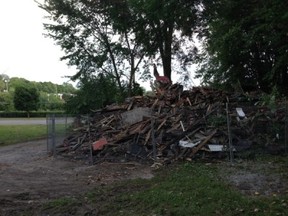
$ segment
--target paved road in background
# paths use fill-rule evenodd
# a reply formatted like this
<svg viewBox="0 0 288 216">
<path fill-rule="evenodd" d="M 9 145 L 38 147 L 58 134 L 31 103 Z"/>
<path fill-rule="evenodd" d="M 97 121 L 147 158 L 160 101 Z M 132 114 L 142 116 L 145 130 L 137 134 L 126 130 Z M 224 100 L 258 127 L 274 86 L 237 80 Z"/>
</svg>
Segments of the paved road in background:
<svg viewBox="0 0 288 216">
<path fill-rule="evenodd" d="M 39 118 L 21 119 L 14 119 L 4 118 L 0 118 L 0 125 L 46 125 L 46 118 Z M 73 118 L 68 118 L 67 121 L 67 123 L 69 123 L 73 122 Z M 65 119 L 61 120 L 62 123 L 65 123 Z M 55 121 L 58 123 L 60 123 L 57 120 Z"/>
<path fill-rule="evenodd" d="M 41 118 L 33 119 L 35 118 L 25 119 L 14 119 L 0 118 L 0 125 L 46 125 L 46 118 Z"/>
</svg>

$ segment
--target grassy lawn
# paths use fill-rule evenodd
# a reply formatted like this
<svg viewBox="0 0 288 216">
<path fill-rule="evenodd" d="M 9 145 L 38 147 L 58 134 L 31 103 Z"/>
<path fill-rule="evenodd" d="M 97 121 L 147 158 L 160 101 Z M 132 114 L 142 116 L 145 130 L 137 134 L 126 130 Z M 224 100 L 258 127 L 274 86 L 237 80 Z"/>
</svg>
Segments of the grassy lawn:
<svg viewBox="0 0 288 216">
<path fill-rule="evenodd" d="M 0 140 L 0 145 L 5 145 L 34 140 L 44 138 L 47 136 L 47 126 L 45 125 L 0 125 L 0 135 L 1 133 Z"/>
<path fill-rule="evenodd" d="M 146 180 L 140 179 L 127 181 L 108 186 L 103 186 L 93 189 L 83 197 L 77 197 L 63 198 L 51 201 L 42 206 L 43 211 L 58 215 L 69 212 L 73 215 L 86 212 L 88 216 L 93 214 L 88 214 L 90 210 L 97 215 L 121 215 L 125 216 L 170 215 L 188 216 L 193 215 L 225 215 L 229 216 L 234 215 L 287 215 L 288 195 L 266 196 L 252 196 L 244 195 L 221 179 L 219 167 L 215 164 L 206 165 L 199 163 L 188 163 L 173 166 L 158 172 L 154 178 L 150 180 Z M 83 206 L 89 206 L 89 210 L 83 210 Z"/>
<path fill-rule="evenodd" d="M 47 126 L 45 125 L 0 125 L 0 146 L 8 145 L 18 143 L 30 141 L 39 139 L 43 139 L 47 138 Z M 55 126 L 55 134 L 56 136 L 65 134 L 66 130 L 65 124 L 58 124 L 56 125 Z"/>
<path fill-rule="evenodd" d="M 27 125 L 0 125 L 0 146 L 1 146 L 18 143 L 35 140 L 40 139 L 47 138 L 47 125 L 45 124 L 37 124 L 33 125 L 28 123 Z M 69 125 L 65 125 L 65 124 L 61 122 L 61 124 L 55 124 L 55 133 L 56 137 L 59 133 L 61 135 L 66 134 L 69 128 Z M 31 120 L 31 121 L 39 119 L 42 120 L 47 120 L 44 118 L 9 118 L 9 120 L 24 120 L 28 122 Z M 52 130 L 52 126 L 50 124 L 50 130 Z"/>
</svg>

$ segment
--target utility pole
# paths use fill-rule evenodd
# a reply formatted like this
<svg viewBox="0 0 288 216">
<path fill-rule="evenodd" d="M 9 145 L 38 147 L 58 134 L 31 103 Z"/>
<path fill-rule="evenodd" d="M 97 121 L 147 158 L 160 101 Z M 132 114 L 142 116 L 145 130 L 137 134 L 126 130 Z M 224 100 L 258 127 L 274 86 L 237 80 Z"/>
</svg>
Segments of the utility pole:
<svg viewBox="0 0 288 216">
<path fill-rule="evenodd" d="M 7 79 L 4 79 L 5 85 L 5 92 L 9 92 L 8 81 Z"/>
</svg>

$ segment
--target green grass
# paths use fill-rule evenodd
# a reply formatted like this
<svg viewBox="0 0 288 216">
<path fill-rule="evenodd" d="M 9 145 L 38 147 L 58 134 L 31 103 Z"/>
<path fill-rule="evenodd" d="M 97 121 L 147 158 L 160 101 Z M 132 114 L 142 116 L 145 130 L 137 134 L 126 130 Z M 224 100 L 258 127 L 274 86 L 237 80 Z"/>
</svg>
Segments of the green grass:
<svg viewBox="0 0 288 216">
<path fill-rule="evenodd" d="M 0 146 L 1 146 L 18 143 L 35 140 L 47 138 L 47 126 L 45 125 L 0 125 Z M 56 124 L 55 127 L 55 135 L 62 135 L 67 133 L 69 129 L 70 128 L 66 128 L 65 124 Z M 17 118 L 18 121 L 21 118 Z"/>
<path fill-rule="evenodd" d="M 45 206 L 42 206 L 42 214 L 40 215 L 77 215 L 77 207 L 80 206 L 81 206 L 81 204 L 77 199 L 68 197 L 63 197 L 65 198 L 56 199 L 48 202 L 43 205 Z M 50 212 L 46 214 L 45 211 L 49 211 Z M 35 215 L 34 213 L 31 215 Z M 29 214 L 30 213 L 26 214 L 29 215 Z"/>
<path fill-rule="evenodd" d="M 77 201 L 75 199 L 67 197 L 63 197 L 65 198 L 62 198 L 50 201 L 51 202 L 46 203 L 44 208 L 59 208 L 64 206 L 77 204 Z"/>
<path fill-rule="evenodd" d="M 118 202 L 125 199 L 125 203 L 129 203 L 126 208 L 115 209 L 119 214 L 117 215 L 134 215 L 138 212 L 138 215 L 221 215 L 255 215 L 255 211 L 264 215 L 276 215 L 277 213 L 285 215 L 286 210 L 278 208 L 278 205 L 273 205 L 270 203 L 277 202 L 277 199 L 260 199 L 256 197 L 250 198 L 246 197 L 234 190 L 224 183 L 218 178 L 217 173 L 214 166 L 209 166 L 202 164 L 186 164 L 176 169 L 171 171 L 170 175 L 165 174 L 165 173 L 151 180 L 148 187 L 141 191 L 137 191 L 128 195 L 117 198 Z"/>
<path fill-rule="evenodd" d="M 28 141 L 35 140 L 48 137 L 47 136 L 47 126 L 45 125 L 0 125 L 0 145 L 6 145 L 18 143 Z"/>
<path fill-rule="evenodd" d="M 99 187 L 93 190 L 78 200 L 82 200 L 82 206 L 90 205 L 90 209 L 96 209 L 99 215 L 121 215 L 125 216 L 170 215 L 188 216 L 193 215 L 225 215 L 229 216 L 234 215 L 286 215 L 287 211 L 288 199 L 288 195 L 279 195 L 276 197 L 246 196 L 237 191 L 221 180 L 218 165 L 207 165 L 199 163 L 191 163 L 173 166 L 173 168 L 162 170 L 151 180 L 130 180 L 109 186 Z"/>
</svg>

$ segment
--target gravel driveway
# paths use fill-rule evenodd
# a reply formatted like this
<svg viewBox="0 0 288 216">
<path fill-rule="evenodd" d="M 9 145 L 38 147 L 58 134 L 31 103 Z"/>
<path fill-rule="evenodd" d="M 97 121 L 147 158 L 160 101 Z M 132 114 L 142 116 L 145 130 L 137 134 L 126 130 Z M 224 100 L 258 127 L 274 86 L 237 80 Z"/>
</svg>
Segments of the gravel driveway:
<svg viewBox="0 0 288 216">
<path fill-rule="evenodd" d="M 94 166 L 90 166 L 87 161 L 69 160 L 60 156 L 52 157 L 47 154 L 47 140 L 40 140 L 7 146 L 0 147 L 0 177 L 1 181 L 0 194 L 0 215 L 8 216 L 15 215 L 22 215 L 21 210 L 37 206 L 44 202 L 51 199 L 66 196 L 73 196 L 78 194 L 82 194 L 91 190 L 91 188 L 125 179 L 142 178 L 150 178 L 153 176 L 149 166 L 136 163 L 113 164 L 109 163 L 102 163 Z"/>
</svg>

